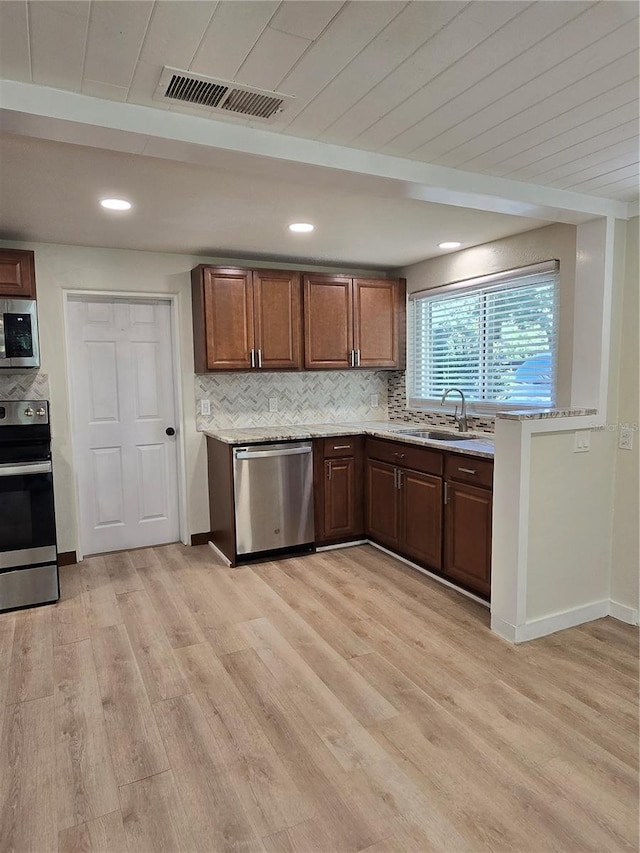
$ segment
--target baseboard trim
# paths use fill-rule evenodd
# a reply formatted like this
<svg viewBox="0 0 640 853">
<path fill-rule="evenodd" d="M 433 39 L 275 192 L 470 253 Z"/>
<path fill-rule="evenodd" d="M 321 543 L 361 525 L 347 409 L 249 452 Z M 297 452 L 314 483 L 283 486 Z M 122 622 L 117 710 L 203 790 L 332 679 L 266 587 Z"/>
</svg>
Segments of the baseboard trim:
<svg viewBox="0 0 640 853">
<path fill-rule="evenodd" d="M 609 600 L 609 614 L 611 617 L 628 624 L 637 626 L 639 623 L 639 612 L 638 610 L 622 604 L 613 600 Z"/>
<path fill-rule="evenodd" d="M 517 643 L 517 627 L 497 617 L 492 615 L 490 625 L 491 631 L 493 632 L 503 639 L 513 644 Z"/>
<path fill-rule="evenodd" d="M 404 557 L 370 540 L 365 540 L 364 544 L 368 544 L 377 549 L 436 581 L 441 584 L 482 605 L 487 608 L 490 608 L 490 604 L 485 600 L 479 597 L 433 573 Z"/>
<path fill-rule="evenodd" d="M 370 544 L 367 539 L 361 539 L 343 543 L 339 543 L 326 545 L 316 546 L 316 552 L 321 552 L 325 551 L 342 549 L 366 544 Z"/>
<path fill-rule="evenodd" d="M 492 615 L 491 624 L 491 629 L 500 636 L 516 644 L 536 639 L 610 615 L 610 603 L 608 598 L 600 601 L 531 621 L 515 626 Z"/>
<path fill-rule="evenodd" d="M 211 540 L 207 540 L 207 543 L 209 546 L 216 554 L 228 567 L 232 567 L 232 563 L 223 553 Z"/>
<path fill-rule="evenodd" d="M 211 533 L 209 532 L 200 533 L 192 534 L 190 538 L 190 542 L 191 546 L 197 546 L 206 544 L 210 541 Z"/>
<path fill-rule="evenodd" d="M 75 550 L 74 551 L 64 552 L 58 552 L 57 557 L 58 566 L 61 567 L 75 564 L 78 562 L 77 558 L 77 554 Z"/>
</svg>

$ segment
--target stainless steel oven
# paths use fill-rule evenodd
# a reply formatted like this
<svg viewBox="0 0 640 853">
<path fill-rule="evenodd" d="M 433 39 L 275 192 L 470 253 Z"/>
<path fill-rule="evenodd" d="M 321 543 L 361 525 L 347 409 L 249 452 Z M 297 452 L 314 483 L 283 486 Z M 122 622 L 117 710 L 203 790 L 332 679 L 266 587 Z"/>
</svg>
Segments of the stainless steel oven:
<svg viewBox="0 0 640 853">
<path fill-rule="evenodd" d="M 0 368 L 10 369 L 23 368 L 36 368 L 40 366 L 36 301 L 30 300 L 0 299 Z"/>
<path fill-rule="evenodd" d="M 56 601 L 59 597 L 55 520 L 48 403 L 43 401 L 0 402 L 0 611 Z"/>
</svg>

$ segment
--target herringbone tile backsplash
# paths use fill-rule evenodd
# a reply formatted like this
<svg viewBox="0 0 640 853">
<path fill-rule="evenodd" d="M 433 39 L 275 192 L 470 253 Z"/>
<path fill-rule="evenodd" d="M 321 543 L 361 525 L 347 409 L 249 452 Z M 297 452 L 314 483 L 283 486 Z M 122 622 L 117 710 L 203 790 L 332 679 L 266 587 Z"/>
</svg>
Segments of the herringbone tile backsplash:
<svg viewBox="0 0 640 853">
<path fill-rule="evenodd" d="M 299 373 L 266 373 L 195 375 L 195 400 L 209 399 L 211 403 L 211 416 L 201 416 L 197 407 L 197 429 L 240 428 L 288 424 L 333 423 L 367 420 L 383 420 L 387 418 L 387 380 L 385 372 L 323 371 Z M 278 400 L 278 412 L 269 412 L 269 401 L 272 397 Z M 378 407 L 371 406 L 371 397 L 378 394 Z"/>
<path fill-rule="evenodd" d="M 406 408 L 406 380 L 404 371 L 393 371 L 386 374 L 388 381 L 388 416 L 391 421 L 395 420 L 414 423 L 421 423 L 432 426 L 453 427 L 455 424 L 452 416 L 444 412 L 429 412 L 414 410 Z M 495 419 L 485 416 L 471 415 L 468 419 L 470 429 L 479 432 L 495 433 Z"/>
<path fill-rule="evenodd" d="M 0 400 L 9 401 L 32 400 L 49 400 L 49 380 L 48 375 L 40 372 L 30 372 L 28 373 L 0 373 Z"/>
<path fill-rule="evenodd" d="M 198 430 L 274 426 L 287 424 L 336 423 L 369 420 L 392 420 L 450 427 L 454 425 L 451 416 L 440 412 L 423 412 L 406 409 L 405 373 L 384 371 L 307 371 L 299 373 L 249 373 L 195 375 L 196 421 Z M 469 418 L 471 428 L 477 431 L 493 433 L 494 419 L 474 416 Z M 196 402 L 207 398 L 211 404 L 211 416 L 201 416 Z M 272 397 L 278 400 L 278 411 L 269 412 L 269 401 Z M 371 395 L 378 395 L 378 407 L 371 406 Z"/>
</svg>

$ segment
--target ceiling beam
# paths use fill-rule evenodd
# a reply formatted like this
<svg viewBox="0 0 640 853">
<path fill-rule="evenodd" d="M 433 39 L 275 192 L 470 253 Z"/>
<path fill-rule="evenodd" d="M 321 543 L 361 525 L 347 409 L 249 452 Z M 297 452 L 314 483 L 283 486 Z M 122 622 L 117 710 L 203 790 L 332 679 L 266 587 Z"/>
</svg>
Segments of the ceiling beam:
<svg viewBox="0 0 640 853">
<path fill-rule="evenodd" d="M 350 185 L 379 194 L 520 216 L 577 224 L 602 215 L 626 220 L 632 214 L 631 205 L 623 202 L 395 157 L 292 136 L 242 124 L 108 100 L 16 81 L 0 80 L 0 129 L 11 133 L 199 164 L 240 168 L 272 176 L 276 173 L 299 181 L 335 180 L 339 186 Z"/>
</svg>

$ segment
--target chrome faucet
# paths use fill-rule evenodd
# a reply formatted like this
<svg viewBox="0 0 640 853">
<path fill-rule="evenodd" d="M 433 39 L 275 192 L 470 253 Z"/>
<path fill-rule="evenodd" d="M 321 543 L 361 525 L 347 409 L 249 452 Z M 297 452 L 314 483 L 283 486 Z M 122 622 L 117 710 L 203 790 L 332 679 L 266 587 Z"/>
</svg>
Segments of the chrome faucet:
<svg viewBox="0 0 640 853">
<path fill-rule="evenodd" d="M 458 388 L 448 388 L 443 393 L 441 401 L 441 406 L 443 406 L 447 397 L 451 392 L 455 392 L 459 393 L 462 401 L 460 417 L 458 417 L 458 406 L 455 407 L 454 418 L 458 426 L 458 430 L 461 432 L 467 432 L 468 428 L 467 420 L 466 403 L 464 393 Z"/>
</svg>

